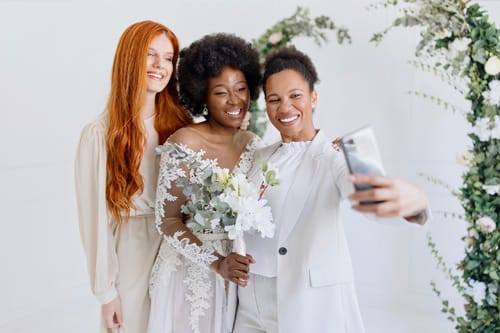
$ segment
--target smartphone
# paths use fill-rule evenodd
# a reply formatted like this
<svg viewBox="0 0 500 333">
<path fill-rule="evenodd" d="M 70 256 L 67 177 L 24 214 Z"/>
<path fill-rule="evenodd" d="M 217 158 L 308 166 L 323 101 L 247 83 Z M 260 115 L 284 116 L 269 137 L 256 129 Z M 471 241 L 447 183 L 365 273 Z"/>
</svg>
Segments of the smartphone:
<svg viewBox="0 0 500 333">
<path fill-rule="evenodd" d="M 385 175 L 385 172 L 374 132 L 372 127 L 368 125 L 358 129 L 343 136 L 340 140 L 340 144 L 350 173 L 377 175 Z M 373 186 L 366 184 L 355 185 L 355 190 L 364 190 L 372 188 Z M 364 201 L 360 204 L 372 204 L 375 202 L 368 201 Z"/>
</svg>

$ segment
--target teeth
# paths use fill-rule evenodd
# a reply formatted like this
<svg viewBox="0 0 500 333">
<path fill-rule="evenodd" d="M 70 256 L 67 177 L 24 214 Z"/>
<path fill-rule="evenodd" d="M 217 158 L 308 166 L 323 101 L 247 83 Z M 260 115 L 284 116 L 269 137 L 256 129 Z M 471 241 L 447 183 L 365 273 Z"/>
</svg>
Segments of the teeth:
<svg viewBox="0 0 500 333">
<path fill-rule="evenodd" d="M 240 114 L 240 111 L 235 111 L 231 112 L 228 112 L 226 113 L 232 116 L 235 116 Z"/>
<path fill-rule="evenodd" d="M 278 119 L 281 121 L 279 122 L 286 123 L 290 122 L 298 118 L 298 116 L 293 116 L 293 117 Z"/>
<path fill-rule="evenodd" d="M 148 75 L 158 79 L 162 79 L 163 77 L 163 75 L 152 73 L 148 73 Z"/>
</svg>

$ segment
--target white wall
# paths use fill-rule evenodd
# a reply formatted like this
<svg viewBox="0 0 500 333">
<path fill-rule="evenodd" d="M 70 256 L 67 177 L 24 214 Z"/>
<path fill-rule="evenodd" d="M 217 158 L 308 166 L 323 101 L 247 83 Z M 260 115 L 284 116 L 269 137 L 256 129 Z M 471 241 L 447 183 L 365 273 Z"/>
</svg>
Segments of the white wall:
<svg viewBox="0 0 500 333">
<path fill-rule="evenodd" d="M 95 326 L 93 322 L 97 309 L 89 290 L 77 225 L 73 183 L 73 159 L 81 127 L 102 111 L 107 96 L 112 59 L 119 36 L 128 25 L 141 19 L 152 19 L 164 23 L 176 32 L 183 46 L 207 33 L 220 31 L 233 32 L 248 39 L 256 38 L 276 21 L 293 13 L 297 4 L 309 7 L 313 15 L 327 14 L 337 23 L 349 27 L 354 44 L 338 46 L 332 33 L 330 43 L 320 49 L 308 39 L 297 40 L 297 46 L 310 54 L 317 66 L 321 78 L 316 123 L 334 138 L 369 122 L 375 127 L 388 173 L 421 183 L 428 192 L 433 210 L 460 211 L 460 206 L 448 193 L 416 175 L 423 171 L 458 187 L 462 168 L 454 162 L 455 154 L 467 147 L 466 124 L 462 117 L 405 94 L 409 90 L 429 91 L 441 96 L 449 96 L 457 106 L 464 102 L 433 77 L 415 71 L 405 62 L 412 58 L 417 32 L 408 30 L 394 30 L 378 48 L 368 42 L 371 33 L 385 28 L 393 17 L 390 11 L 366 11 L 368 1 L 327 1 L 265 0 L 243 1 L 206 0 L 160 1 L 105 0 L 101 1 L 53 0 L 0 0 L 0 107 L 2 118 L 0 125 L 0 208 L 2 212 L 0 239 L 0 259 L 2 263 L 0 278 L 0 332 L 91 332 Z M 362 309 L 364 313 L 373 308 L 405 307 L 413 312 L 439 313 L 439 302 L 429 288 L 429 280 L 438 281 L 447 296 L 457 301 L 456 295 L 438 271 L 426 245 L 425 234 L 430 231 L 448 262 L 453 265 L 462 257 L 463 247 L 460 239 L 465 230 L 463 222 L 445 219 L 435 212 L 433 222 L 421 229 L 407 224 L 392 225 L 376 224 L 348 211 L 347 206 L 344 215 L 351 247 Z M 500 5 L 498 1 L 481 1 L 499 23 Z M 68 322 L 79 323 L 79 327 L 66 327 Z M 92 317 L 79 309 L 91 310 Z"/>
</svg>

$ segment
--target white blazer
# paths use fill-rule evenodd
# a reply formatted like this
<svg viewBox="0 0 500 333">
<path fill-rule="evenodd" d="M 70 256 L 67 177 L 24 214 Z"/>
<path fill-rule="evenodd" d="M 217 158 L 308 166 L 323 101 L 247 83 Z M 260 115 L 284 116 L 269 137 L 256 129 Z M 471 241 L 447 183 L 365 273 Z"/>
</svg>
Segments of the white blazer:
<svg viewBox="0 0 500 333">
<path fill-rule="evenodd" d="M 324 332 L 329 333 L 359 333 L 364 331 L 356 296 L 350 256 L 342 222 L 339 219 L 339 202 L 354 189 L 348 178 L 348 172 L 342 152 L 336 151 L 329 140 L 319 131 L 305 154 L 285 200 L 285 211 L 277 236 L 278 245 L 277 268 L 277 284 L 278 324 L 280 333 Z M 254 157 L 254 161 L 267 160 L 277 147 L 278 143 L 256 151 Z"/>
</svg>

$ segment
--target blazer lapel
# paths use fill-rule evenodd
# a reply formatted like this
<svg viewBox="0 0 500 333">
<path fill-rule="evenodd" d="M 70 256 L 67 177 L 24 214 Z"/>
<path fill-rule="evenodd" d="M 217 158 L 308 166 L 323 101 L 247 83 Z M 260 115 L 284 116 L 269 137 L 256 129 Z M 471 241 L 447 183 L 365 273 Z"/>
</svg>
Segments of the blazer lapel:
<svg viewBox="0 0 500 333">
<path fill-rule="evenodd" d="M 320 162 L 319 158 L 322 153 L 323 145 L 326 139 L 321 132 L 318 132 L 304 156 L 297 170 L 296 175 L 286 197 L 284 207 L 285 211 L 281 222 L 278 241 L 283 241 L 287 238 L 298 220 L 304 207 L 304 205 L 312 189 L 311 182 L 318 169 Z"/>
</svg>

